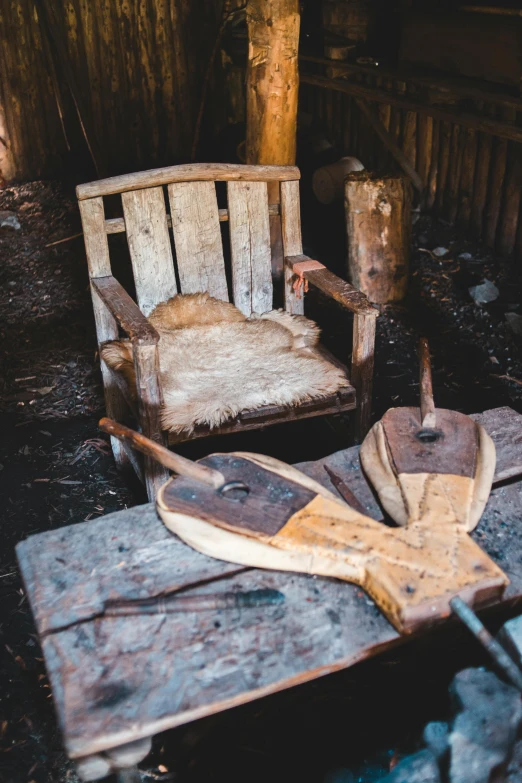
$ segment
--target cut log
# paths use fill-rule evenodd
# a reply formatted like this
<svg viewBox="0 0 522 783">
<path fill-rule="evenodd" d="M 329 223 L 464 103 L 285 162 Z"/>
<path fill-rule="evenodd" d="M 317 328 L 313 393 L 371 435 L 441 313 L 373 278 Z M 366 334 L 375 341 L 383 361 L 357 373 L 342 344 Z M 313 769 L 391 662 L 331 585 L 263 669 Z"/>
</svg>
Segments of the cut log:
<svg viewBox="0 0 522 783">
<path fill-rule="evenodd" d="M 408 282 L 409 254 L 411 226 L 411 186 L 409 180 L 403 177 L 376 177 L 364 172 L 348 175 L 345 188 L 345 203 L 348 243 L 348 271 L 350 281 L 374 303 L 384 303 L 401 300 L 405 296 Z"/>
</svg>

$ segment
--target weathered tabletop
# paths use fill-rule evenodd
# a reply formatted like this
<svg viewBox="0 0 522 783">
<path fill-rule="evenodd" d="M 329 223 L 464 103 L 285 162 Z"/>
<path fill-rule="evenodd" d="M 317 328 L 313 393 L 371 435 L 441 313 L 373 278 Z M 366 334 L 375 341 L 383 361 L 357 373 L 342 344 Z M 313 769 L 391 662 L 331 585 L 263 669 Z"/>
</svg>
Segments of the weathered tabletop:
<svg viewBox="0 0 522 783">
<path fill-rule="evenodd" d="M 67 750 L 73 759 L 87 756 L 349 666 L 402 640 L 361 589 L 335 580 L 244 568 L 211 559 L 190 549 L 166 529 L 150 503 L 91 521 L 36 535 L 17 545 L 18 558 L 42 644 L 57 711 Z M 257 609 L 214 611 L 127 618 L 100 618 L 106 600 L 143 598 L 178 589 L 194 594 L 271 587 L 286 595 L 284 604 Z M 522 480 L 494 488 L 480 524 L 472 535 L 511 577 L 505 599 L 522 598 Z M 494 438 L 497 449 L 496 483 L 522 472 L 522 416 L 506 407 L 476 416 Z M 299 468 L 331 488 L 324 463 L 340 474 L 377 521 L 383 516 L 360 470 L 357 447 L 338 452 L 319 462 L 299 464 Z"/>
</svg>

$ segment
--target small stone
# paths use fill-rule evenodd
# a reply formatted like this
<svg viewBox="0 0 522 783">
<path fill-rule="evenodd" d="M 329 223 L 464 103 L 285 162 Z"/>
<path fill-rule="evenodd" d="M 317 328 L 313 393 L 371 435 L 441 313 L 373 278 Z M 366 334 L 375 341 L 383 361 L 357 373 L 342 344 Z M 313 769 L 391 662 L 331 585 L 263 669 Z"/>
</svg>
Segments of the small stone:
<svg viewBox="0 0 522 783">
<path fill-rule="evenodd" d="M 432 253 L 437 257 L 441 257 L 445 255 L 449 252 L 447 248 L 442 247 L 438 247 L 434 249 L 433 249 Z"/>
<path fill-rule="evenodd" d="M 522 336 L 522 316 L 516 313 L 510 312 L 505 313 L 505 319 L 514 334 L 518 336 Z"/>
<path fill-rule="evenodd" d="M 17 230 L 21 229 L 21 225 L 16 216 L 15 213 L 8 211 L 0 211 L 0 228 L 8 227 Z"/>
<path fill-rule="evenodd" d="M 449 748 L 449 725 L 445 722 L 431 722 L 426 725 L 423 734 L 423 738 L 424 742 L 428 748 L 433 754 L 438 761 L 445 755 Z"/>
<path fill-rule="evenodd" d="M 440 783 L 440 772 L 434 755 L 428 750 L 423 750 L 407 757 L 397 764 L 389 774 L 379 780 L 378 783 Z"/>
<path fill-rule="evenodd" d="M 505 623 L 500 630 L 498 634 L 498 640 L 506 649 L 510 655 L 520 667 L 522 664 L 522 615 L 521 615 Z"/>
<path fill-rule="evenodd" d="M 471 253 L 467 252 L 462 252 L 464 253 L 459 254 L 458 258 L 461 260 L 465 261 L 469 261 L 472 260 L 473 257 Z"/>
<path fill-rule="evenodd" d="M 100 755 L 92 755 L 76 761 L 76 770 L 81 780 L 87 782 L 97 780 L 110 774 L 112 768 L 109 760 L 104 758 Z"/>
<path fill-rule="evenodd" d="M 477 305 L 485 304 L 496 300 L 499 295 L 499 289 L 489 280 L 485 279 L 483 283 L 479 285 L 470 287 L 468 290 L 470 295 Z"/>
<path fill-rule="evenodd" d="M 453 680 L 450 690 L 461 710 L 455 719 L 449 741 L 451 751 L 450 770 L 450 783 L 490 783 L 493 771 L 501 769 L 509 761 L 522 719 L 522 707 L 520 695 L 517 689 L 501 681 L 494 673 L 476 668 L 469 668 L 458 673 Z"/>
</svg>

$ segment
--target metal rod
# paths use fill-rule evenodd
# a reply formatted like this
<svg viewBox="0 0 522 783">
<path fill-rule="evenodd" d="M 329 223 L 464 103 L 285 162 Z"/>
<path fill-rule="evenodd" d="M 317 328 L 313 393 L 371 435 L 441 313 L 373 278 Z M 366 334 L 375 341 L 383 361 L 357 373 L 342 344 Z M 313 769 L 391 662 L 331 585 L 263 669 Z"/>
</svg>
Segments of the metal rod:
<svg viewBox="0 0 522 783">
<path fill-rule="evenodd" d="M 460 597 L 455 597 L 450 601 L 450 605 L 453 611 L 481 644 L 482 645 L 504 673 L 508 679 L 518 690 L 522 692 L 522 672 L 504 649 L 493 637 L 470 607 Z"/>
<path fill-rule="evenodd" d="M 367 511 L 357 497 L 340 476 L 335 473 L 328 465 L 324 465 L 325 470 L 329 476 L 332 483 L 343 500 L 356 511 L 367 516 Z"/>
<path fill-rule="evenodd" d="M 117 602 L 106 604 L 104 612 L 104 616 L 126 616 L 160 614 L 227 609 L 234 609 L 253 608 L 276 605 L 284 602 L 285 598 L 284 594 L 274 589 L 259 589 L 250 591 L 238 592 L 211 593 L 194 596 L 176 595 L 155 597 L 150 599 L 142 599 L 134 601 Z"/>
</svg>

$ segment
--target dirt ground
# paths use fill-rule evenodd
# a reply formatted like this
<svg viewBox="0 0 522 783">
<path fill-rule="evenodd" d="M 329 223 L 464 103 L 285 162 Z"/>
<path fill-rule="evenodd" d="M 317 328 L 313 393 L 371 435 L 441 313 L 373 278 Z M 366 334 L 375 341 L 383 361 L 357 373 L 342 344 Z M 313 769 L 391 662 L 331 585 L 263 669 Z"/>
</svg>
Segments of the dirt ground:
<svg viewBox="0 0 522 783">
<path fill-rule="evenodd" d="M 0 296 L 2 360 L 0 387 L 0 469 L 2 546 L 0 550 L 0 780 L 9 783 L 71 783 L 78 778 L 63 752 L 41 653 L 14 553 L 16 543 L 29 535 L 120 510 L 145 498 L 125 485 L 114 467 L 106 439 L 96 428 L 103 406 L 84 251 L 81 237 L 47 247 L 51 243 L 81 232 L 75 196 L 57 184 L 38 182 L 0 190 L 0 209 L 14 212 L 22 228 L 0 227 Z M 427 642 L 410 655 L 390 656 L 329 678 L 158 737 L 153 755 L 142 764 L 146 779 L 203 781 L 229 779 L 325 781 L 335 783 L 374 780 L 386 771 L 398 753 L 413 749 L 423 722 L 439 717 L 446 707 L 444 685 L 457 668 L 481 657 L 457 635 L 443 642 Z M 514 332 L 521 309 L 522 280 L 511 265 L 480 246 L 459 238 L 452 227 L 426 216 L 415 222 L 411 288 L 408 299 L 399 306 L 384 308 L 378 323 L 375 412 L 378 417 L 391 405 L 415 404 L 418 393 L 416 343 L 420 331 L 429 337 L 433 355 L 436 404 L 470 413 L 507 404 L 522 412 L 522 338 Z M 312 421 L 220 442 L 226 450 L 242 445 L 291 461 L 316 458 L 348 444 L 345 422 Z M 341 272 L 343 254 L 338 213 L 320 215 L 320 230 L 308 229 L 308 250 Z M 467 290 L 487 279 L 498 285 L 499 297 L 488 305 L 475 305 Z M 334 326 L 333 346 L 343 348 L 348 327 L 341 314 L 331 308 L 326 314 Z M 216 439 L 183 447 L 182 452 L 194 458 L 217 448 Z M 398 723 L 393 719 L 399 701 L 408 715 Z M 324 301 L 314 300 L 311 314 L 324 312 Z M 435 646 L 438 657 L 437 676 L 432 672 Z M 448 250 L 440 256 L 432 251 L 440 246 Z"/>
</svg>

